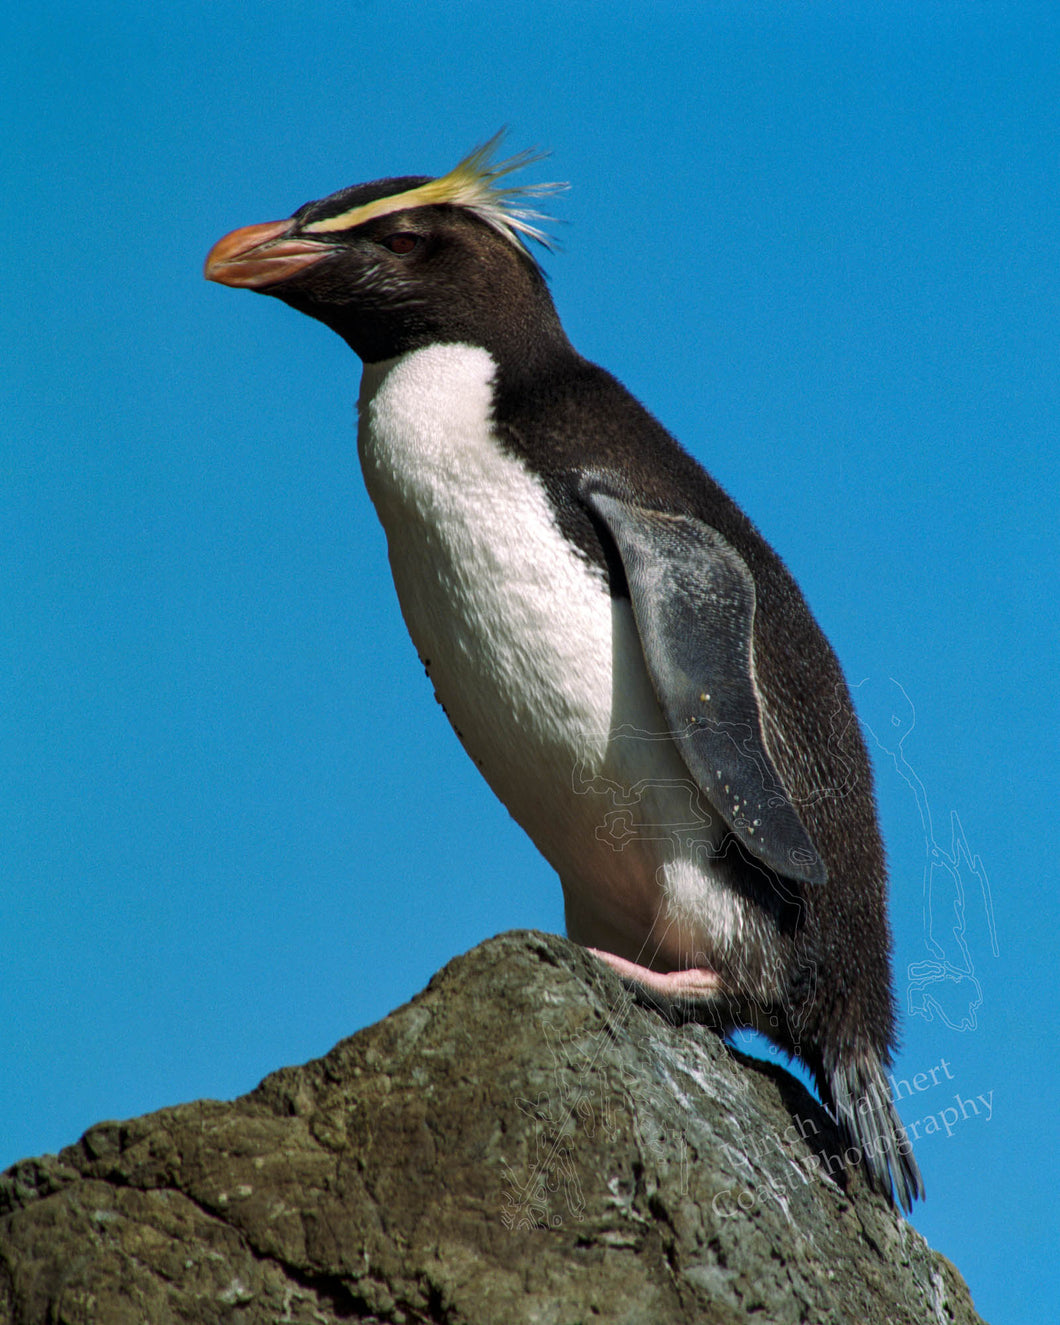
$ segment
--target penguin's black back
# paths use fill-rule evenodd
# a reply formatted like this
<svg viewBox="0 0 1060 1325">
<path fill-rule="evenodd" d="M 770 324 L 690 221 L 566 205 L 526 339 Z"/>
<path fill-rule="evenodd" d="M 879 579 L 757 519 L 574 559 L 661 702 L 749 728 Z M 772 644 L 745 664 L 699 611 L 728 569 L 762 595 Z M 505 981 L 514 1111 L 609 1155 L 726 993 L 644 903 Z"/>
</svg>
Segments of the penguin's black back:
<svg viewBox="0 0 1060 1325">
<path fill-rule="evenodd" d="M 587 475 L 617 495 L 663 511 L 695 517 L 720 532 L 747 563 L 755 583 L 754 666 L 772 727 L 784 733 L 784 740 L 772 742 L 778 768 L 828 870 L 825 883 L 804 890 L 804 916 L 800 941 L 803 958 L 818 965 L 833 996 L 796 1020 L 813 1041 L 823 1038 L 838 1054 L 855 1043 L 870 1043 L 886 1056 L 894 1035 L 895 1019 L 890 987 L 890 941 L 885 902 L 885 857 L 876 819 L 871 768 L 848 689 L 837 659 L 788 569 L 732 498 L 615 377 L 573 352 L 553 356 L 547 371 L 530 381 L 521 373 L 511 382 L 500 364 L 494 416 L 499 438 L 543 478 L 565 536 L 609 575 L 613 593 L 627 596 L 620 564 L 577 494 Z M 804 1039 L 797 1050 L 817 1072 L 823 1065 Z M 857 980 L 849 979 L 854 952 Z"/>
</svg>

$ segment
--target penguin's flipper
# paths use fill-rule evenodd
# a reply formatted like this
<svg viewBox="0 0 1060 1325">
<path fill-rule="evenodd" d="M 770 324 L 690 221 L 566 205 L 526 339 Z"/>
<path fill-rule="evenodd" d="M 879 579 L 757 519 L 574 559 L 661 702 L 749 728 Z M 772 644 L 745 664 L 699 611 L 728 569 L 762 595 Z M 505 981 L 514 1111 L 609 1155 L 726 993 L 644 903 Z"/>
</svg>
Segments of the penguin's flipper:
<svg viewBox="0 0 1060 1325">
<path fill-rule="evenodd" d="M 693 778 L 748 852 L 782 877 L 809 883 L 824 883 L 827 871 L 772 760 L 763 733 L 762 703 L 754 681 L 752 632 L 756 589 L 748 566 L 728 541 L 712 527 L 693 517 L 650 510 L 590 488 L 583 495 L 615 544 L 626 576 L 633 612 L 650 677 L 677 747 Z"/>
</svg>

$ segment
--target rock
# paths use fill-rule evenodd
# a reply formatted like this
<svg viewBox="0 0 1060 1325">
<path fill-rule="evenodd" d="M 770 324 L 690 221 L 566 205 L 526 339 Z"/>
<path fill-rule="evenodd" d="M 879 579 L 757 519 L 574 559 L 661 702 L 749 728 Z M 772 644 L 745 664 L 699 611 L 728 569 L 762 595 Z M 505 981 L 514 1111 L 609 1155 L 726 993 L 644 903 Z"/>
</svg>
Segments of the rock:
<svg viewBox="0 0 1060 1325">
<path fill-rule="evenodd" d="M 858 1171 L 826 1173 L 841 1144 L 820 1107 L 789 1074 L 736 1053 L 708 1028 L 672 1025 L 631 999 L 613 973 L 566 939 L 513 932 L 489 941 L 446 966 L 412 1002 L 303 1067 L 282 1069 L 234 1103 L 199 1101 L 122 1123 L 101 1123 L 59 1155 L 21 1162 L 0 1178 L 0 1320 L 25 1325 L 162 1325 L 195 1323 L 459 1322 L 463 1325 L 770 1321 L 873 1325 L 979 1321 L 959 1273 L 866 1185 Z"/>
</svg>

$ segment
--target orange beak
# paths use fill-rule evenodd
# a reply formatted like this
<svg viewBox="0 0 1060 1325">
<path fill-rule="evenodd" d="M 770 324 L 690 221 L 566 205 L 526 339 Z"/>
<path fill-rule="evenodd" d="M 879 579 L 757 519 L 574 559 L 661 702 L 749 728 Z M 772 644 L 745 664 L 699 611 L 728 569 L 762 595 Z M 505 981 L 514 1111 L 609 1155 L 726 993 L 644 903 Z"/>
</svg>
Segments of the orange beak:
<svg viewBox="0 0 1060 1325">
<path fill-rule="evenodd" d="M 290 219 L 243 227 L 230 232 L 215 244 L 207 257 L 204 272 L 205 278 L 231 287 L 261 289 L 280 282 L 311 266 L 334 251 L 334 246 L 308 239 L 287 237 L 293 224 Z"/>
</svg>

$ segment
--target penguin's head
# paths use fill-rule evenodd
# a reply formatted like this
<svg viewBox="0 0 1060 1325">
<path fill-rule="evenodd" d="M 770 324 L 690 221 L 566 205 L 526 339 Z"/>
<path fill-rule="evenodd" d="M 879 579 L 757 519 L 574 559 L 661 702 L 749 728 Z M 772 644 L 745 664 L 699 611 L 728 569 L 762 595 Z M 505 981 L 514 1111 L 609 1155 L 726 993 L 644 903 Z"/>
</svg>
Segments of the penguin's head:
<svg viewBox="0 0 1060 1325">
<path fill-rule="evenodd" d="M 566 343 L 542 273 L 524 242 L 530 239 L 549 246 L 549 239 L 536 223 L 545 219 L 524 201 L 563 185 L 500 185 L 499 180 L 540 157 L 529 152 L 496 164 L 491 161 L 500 133 L 440 178 L 410 176 L 356 185 L 300 207 L 290 219 L 240 228 L 218 241 L 206 259 L 205 277 L 220 283 L 273 295 L 335 330 L 365 362 L 377 362 L 429 344 L 461 342 L 479 345 L 503 357 L 524 356 L 553 342 Z"/>
</svg>

